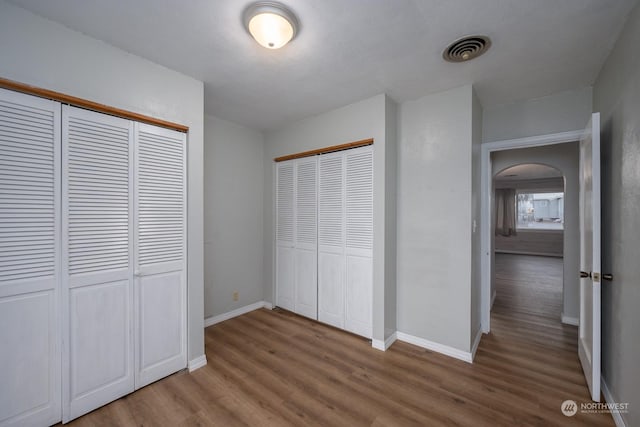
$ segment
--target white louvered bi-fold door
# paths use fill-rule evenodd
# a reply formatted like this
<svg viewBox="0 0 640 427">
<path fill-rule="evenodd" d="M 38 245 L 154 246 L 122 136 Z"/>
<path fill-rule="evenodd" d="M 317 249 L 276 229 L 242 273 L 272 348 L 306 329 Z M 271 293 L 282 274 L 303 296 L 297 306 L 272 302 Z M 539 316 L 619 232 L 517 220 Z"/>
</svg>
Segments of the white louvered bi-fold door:
<svg viewBox="0 0 640 427">
<path fill-rule="evenodd" d="M 276 305 L 282 308 L 293 311 L 295 310 L 295 252 L 294 248 L 295 220 L 294 189 L 295 185 L 294 176 L 294 160 L 276 163 Z"/>
<path fill-rule="evenodd" d="M 313 156 L 295 160 L 295 229 L 294 259 L 295 283 L 295 304 L 294 311 L 299 314 L 317 320 L 317 177 L 317 157 Z"/>
<path fill-rule="evenodd" d="M 135 254 L 136 356 L 136 389 L 186 367 L 186 156 L 186 134 L 145 124 L 136 124 L 136 173 Z"/>
<path fill-rule="evenodd" d="M 345 246 L 346 258 L 346 277 L 345 330 L 367 337 L 372 337 L 373 246 L 373 150 L 371 146 L 345 151 L 345 202 L 346 242 Z"/>
<path fill-rule="evenodd" d="M 133 176 L 133 123 L 127 120 L 68 106 L 63 106 L 62 138 L 63 190 L 62 204 L 63 210 L 63 339 L 64 343 L 63 384 L 63 421 L 68 421 L 133 391 L 134 387 L 132 316 L 133 300 Z"/>
<path fill-rule="evenodd" d="M 61 420 L 61 373 L 60 368 L 61 358 L 59 318 L 60 266 L 59 256 L 60 208 L 60 103 L 54 102 L 0 89 L 0 425 L 51 425 Z"/>
<path fill-rule="evenodd" d="M 319 188 L 318 211 L 318 320 L 344 330 L 345 296 L 345 199 L 344 182 L 345 184 L 344 157 L 343 151 L 319 156 Z"/>
</svg>

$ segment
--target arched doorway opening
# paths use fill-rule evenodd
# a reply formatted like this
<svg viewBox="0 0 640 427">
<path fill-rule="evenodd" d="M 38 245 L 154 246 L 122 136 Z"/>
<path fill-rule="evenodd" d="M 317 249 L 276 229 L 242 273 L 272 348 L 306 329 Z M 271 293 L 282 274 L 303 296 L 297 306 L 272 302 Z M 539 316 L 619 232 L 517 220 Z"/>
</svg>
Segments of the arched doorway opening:
<svg viewBox="0 0 640 427">
<path fill-rule="evenodd" d="M 504 314 L 523 322 L 518 328 L 526 328 L 527 322 L 539 322 L 560 323 L 562 319 L 565 294 L 563 275 L 565 208 L 565 178 L 562 170 L 544 163 L 523 163 L 517 159 L 496 161 L 493 176 L 492 233 L 492 272 L 492 312 L 497 315 Z"/>
</svg>

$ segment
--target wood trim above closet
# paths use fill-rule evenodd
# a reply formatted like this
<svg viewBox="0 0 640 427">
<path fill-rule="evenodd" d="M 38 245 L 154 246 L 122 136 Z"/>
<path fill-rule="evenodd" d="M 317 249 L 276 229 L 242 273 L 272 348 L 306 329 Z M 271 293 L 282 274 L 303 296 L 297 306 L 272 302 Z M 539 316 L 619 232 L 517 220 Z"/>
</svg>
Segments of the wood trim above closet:
<svg viewBox="0 0 640 427">
<path fill-rule="evenodd" d="M 25 84 L 0 77 L 0 88 L 8 89 L 52 100 L 82 108 L 137 121 L 175 130 L 187 133 L 190 127 L 167 121 L 106 105 L 62 93 Z"/>
<path fill-rule="evenodd" d="M 338 145 L 336 145 L 318 149 L 278 157 L 273 160 L 276 162 L 280 162 L 295 159 L 313 156 L 316 155 L 345 150 L 347 149 L 356 148 L 364 146 L 373 145 L 374 141 L 375 140 L 372 138 L 361 140 Z"/>
</svg>

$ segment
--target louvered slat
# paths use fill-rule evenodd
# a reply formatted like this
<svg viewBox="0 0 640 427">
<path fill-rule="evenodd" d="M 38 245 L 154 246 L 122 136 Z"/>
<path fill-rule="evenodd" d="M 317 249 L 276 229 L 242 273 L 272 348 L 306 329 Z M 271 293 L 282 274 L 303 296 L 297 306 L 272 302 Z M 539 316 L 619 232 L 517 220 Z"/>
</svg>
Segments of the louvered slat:
<svg viewBox="0 0 640 427">
<path fill-rule="evenodd" d="M 70 276 L 129 268 L 129 179 L 129 165 L 130 123 L 125 120 L 113 120 L 97 113 L 90 114 L 83 110 L 69 109 L 66 145 L 68 165 L 66 182 L 68 218 L 68 270 Z"/>
<path fill-rule="evenodd" d="M 276 235 L 278 240 L 282 242 L 293 242 L 294 232 L 294 206 L 293 202 L 294 186 L 294 165 L 293 161 L 279 162 L 277 168 L 277 177 L 276 200 L 277 222 L 276 226 L 277 230 Z"/>
<path fill-rule="evenodd" d="M 317 166 L 316 157 L 297 160 L 296 189 L 296 243 L 306 243 L 315 245 L 316 241 L 317 227 L 317 199 L 316 195 L 317 177 Z"/>
<path fill-rule="evenodd" d="M 361 151 L 347 152 L 346 156 L 346 246 L 349 248 L 372 249 L 373 241 L 373 154 L 370 148 Z"/>
<path fill-rule="evenodd" d="M 54 112 L 1 99 L 0 104 L 0 285 L 14 280 L 55 278 L 56 243 L 55 200 L 56 195 L 55 186 L 56 155 Z"/>
<path fill-rule="evenodd" d="M 344 204 L 343 197 L 343 156 L 341 153 L 337 155 L 324 155 L 320 156 L 319 165 L 319 220 L 318 224 L 319 244 L 343 247 L 344 242 L 343 229 Z"/>
<path fill-rule="evenodd" d="M 175 132 L 155 133 L 152 127 L 144 127 L 139 130 L 137 140 L 137 154 L 138 252 L 138 266 L 142 267 L 167 262 L 182 261 L 184 256 L 184 236 L 185 228 L 184 207 L 186 199 L 184 185 L 184 142 L 181 133 Z"/>
</svg>

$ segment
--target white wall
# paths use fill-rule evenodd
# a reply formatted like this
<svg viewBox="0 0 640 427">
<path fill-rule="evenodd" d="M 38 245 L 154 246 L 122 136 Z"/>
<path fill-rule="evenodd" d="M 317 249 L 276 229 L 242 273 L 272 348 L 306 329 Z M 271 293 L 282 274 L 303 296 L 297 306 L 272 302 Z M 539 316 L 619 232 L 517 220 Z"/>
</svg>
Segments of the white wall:
<svg viewBox="0 0 640 427">
<path fill-rule="evenodd" d="M 397 143 L 398 123 L 398 105 L 391 99 L 386 96 L 385 111 L 385 145 L 386 177 L 385 240 L 385 268 L 384 301 L 385 312 L 384 321 L 385 340 L 397 331 L 397 210 L 397 177 L 398 155 Z"/>
<path fill-rule="evenodd" d="M 560 144 L 530 148 L 499 151 L 491 153 L 493 175 L 511 166 L 527 163 L 535 163 L 547 165 L 556 168 L 563 173 L 565 184 L 565 216 L 563 250 L 563 274 L 564 278 L 563 299 L 563 316 L 575 319 L 579 319 L 579 277 L 577 273 L 579 269 L 579 188 L 578 173 L 579 163 L 578 146 L 576 142 Z"/>
<path fill-rule="evenodd" d="M 472 86 L 459 88 L 431 95 L 401 104 L 399 108 L 398 217 L 398 280 L 398 331 L 458 349 L 466 352 L 470 350 L 471 306 L 472 232 Z"/>
<path fill-rule="evenodd" d="M 373 257 L 374 263 L 373 314 L 373 339 L 384 340 L 385 334 L 385 300 L 384 286 L 385 276 L 385 259 L 386 169 L 385 151 L 386 139 L 385 121 L 387 96 L 382 94 L 322 114 L 298 121 L 282 129 L 268 132 L 265 137 L 264 177 L 264 299 L 271 302 L 275 301 L 274 276 L 274 205 L 273 201 L 274 175 L 274 158 L 285 155 L 370 138 L 374 139 L 374 244 Z"/>
<path fill-rule="evenodd" d="M 539 98 L 507 104 L 485 108 L 483 122 L 483 142 L 488 142 L 577 130 L 584 128 L 591 114 L 592 98 L 592 89 L 588 87 L 582 89 L 567 91 Z"/>
<path fill-rule="evenodd" d="M 471 275 L 471 327 L 470 346 L 473 346 L 475 339 L 481 328 L 481 255 L 482 251 L 481 244 L 480 222 L 481 210 L 481 150 L 483 115 L 483 109 L 474 91 L 473 90 L 472 105 L 472 195 L 471 199 L 472 213 L 472 218 Z"/>
<path fill-rule="evenodd" d="M 640 342 L 638 330 L 640 323 L 640 263 L 637 258 L 640 251 L 640 51 L 640 6 L 636 6 L 630 15 L 619 39 L 597 78 L 594 88 L 594 111 L 601 112 L 602 128 L 602 255 L 602 272 L 614 274 L 614 282 L 602 282 L 602 366 L 604 380 L 615 402 L 629 402 L 629 414 L 622 414 L 627 426 L 640 425 Z"/>
<path fill-rule="evenodd" d="M 263 300 L 263 213 L 264 139 L 261 133 L 216 117 L 205 115 L 204 150 L 204 261 L 204 317 L 215 316 Z M 238 301 L 233 301 L 233 292 L 238 292 Z"/>
<path fill-rule="evenodd" d="M 0 76 L 5 78 L 91 100 L 96 102 L 179 123 L 189 126 L 188 143 L 188 359 L 192 360 L 204 354 L 203 323 L 203 153 L 203 83 L 138 57 L 4 2 L 0 1 Z"/>
</svg>

